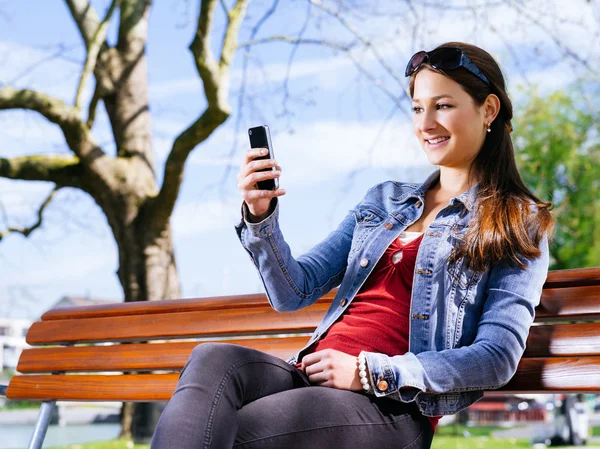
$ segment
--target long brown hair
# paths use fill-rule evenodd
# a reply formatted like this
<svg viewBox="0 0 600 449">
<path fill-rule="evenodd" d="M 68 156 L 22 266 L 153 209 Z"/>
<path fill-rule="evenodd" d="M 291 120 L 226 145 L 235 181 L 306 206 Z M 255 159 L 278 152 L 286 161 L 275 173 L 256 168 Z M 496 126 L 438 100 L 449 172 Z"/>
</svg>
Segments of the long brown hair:
<svg viewBox="0 0 600 449">
<path fill-rule="evenodd" d="M 553 203 L 541 201 L 524 185 L 517 168 L 510 133 L 512 129 L 511 120 L 513 116 L 512 104 L 506 92 L 505 80 L 499 66 L 490 54 L 476 46 L 459 42 L 448 42 L 436 48 L 457 47 L 465 53 L 491 83 L 492 87 L 464 68 L 444 71 L 422 64 L 430 70 L 443 74 L 461 85 L 478 106 L 482 106 L 489 94 L 493 93 L 500 99 L 501 107 L 498 115 L 491 125 L 491 132 L 487 133 L 482 147 L 470 166 L 469 176 L 473 176 L 479 181 L 475 213 L 462 245 L 455 248 L 449 259 L 450 264 L 465 256 L 469 268 L 478 271 L 483 271 L 499 261 L 505 261 L 514 266 L 526 267 L 522 259 L 534 259 L 542 255 L 538 245 L 545 234 L 551 235 L 554 228 L 554 221 L 550 213 Z M 417 71 L 410 77 L 410 96 L 414 95 L 414 84 Z"/>
</svg>

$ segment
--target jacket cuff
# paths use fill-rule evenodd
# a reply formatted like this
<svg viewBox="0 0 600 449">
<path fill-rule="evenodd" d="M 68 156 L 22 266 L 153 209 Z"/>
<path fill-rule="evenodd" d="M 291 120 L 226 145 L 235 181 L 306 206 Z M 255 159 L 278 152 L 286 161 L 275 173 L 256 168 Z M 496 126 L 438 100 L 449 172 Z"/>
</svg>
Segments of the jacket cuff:
<svg viewBox="0 0 600 449">
<path fill-rule="evenodd" d="M 244 227 L 246 228 L 251 236 L 258 238 L 264 238 L 272 234 L 274 228 L 278 221 L 279 210 L 278 209 L 278 199 L 273 197 L 270 207 L 273 207 L 273 211 L 265 218 L 261 221 L 256 223 L 248 221 L 250 213 L 246 203 L 243 200 L 241 207 L 241 221 L 235 226 L 239 235 Z"/>
<path fill-rule="evenodd" d="M 392 359 L 387 355 L 379 353 L 365 352 L 365 356 L 367 364 L 372 390 L 376 397 L 388 397 L 405 402 L 410 402 L 414 401 L 418 394 L 425 390 L 424 388 L 410 378 L 410 370 L 411 361 L 409 360 L 405 363 L 392 364 Z M 413 355 L 408 353 L 403 356 L 397 357 L 404 359 L 406 355 Z M 419 363 L 415 356 L 413 362 Z"/>
</svg>

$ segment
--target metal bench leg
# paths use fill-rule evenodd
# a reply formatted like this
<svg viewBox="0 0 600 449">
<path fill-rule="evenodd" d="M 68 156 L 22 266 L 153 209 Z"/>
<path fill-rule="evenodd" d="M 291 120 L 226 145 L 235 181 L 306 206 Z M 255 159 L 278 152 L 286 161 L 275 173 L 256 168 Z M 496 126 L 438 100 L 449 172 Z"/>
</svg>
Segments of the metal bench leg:
<svg viewBox="0 0 600 449">
<path fill-rule="evenodd" d="M 28 449 L 41 449 L 46 433 L 57 401 L 49 401 L 47 402 L 42 402 L 41 407 L 35 427 L 32 437 L 29 444 Z"/>
</svg>

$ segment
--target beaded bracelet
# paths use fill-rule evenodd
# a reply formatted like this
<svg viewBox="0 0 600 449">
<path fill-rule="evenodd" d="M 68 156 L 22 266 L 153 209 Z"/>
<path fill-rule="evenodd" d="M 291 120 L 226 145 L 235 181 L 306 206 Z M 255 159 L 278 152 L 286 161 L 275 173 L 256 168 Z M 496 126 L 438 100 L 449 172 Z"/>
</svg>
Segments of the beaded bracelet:
<svg viewBox="0 0 600 449">
<path fill-rule="evenodd" d="M 364 391 L 368 392 L 370 389 L 369 380 L 367 376 L 366 358 L 364 352 L 361 352 L 358 357 L 357 360 L 359 372 L 359 376 L 362 387 Z"/>
</svg>

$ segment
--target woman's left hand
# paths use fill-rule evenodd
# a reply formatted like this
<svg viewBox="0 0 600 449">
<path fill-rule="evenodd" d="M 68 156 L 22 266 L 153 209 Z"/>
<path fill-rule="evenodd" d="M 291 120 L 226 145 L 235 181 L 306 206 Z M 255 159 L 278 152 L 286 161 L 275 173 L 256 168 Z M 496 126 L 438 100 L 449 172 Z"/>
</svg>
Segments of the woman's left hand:
<svg viewBox="0 0 600 449">
<path fill-rule="evenodd" d="M 357 391 L 362 389 L 359 376 L 357 362 L 357 357 L 332 349 L 326 349 L 305 355 L 302 359 L 302 370 L 304 370 L 312 384 L 334 388 Z"/>
</svg>

